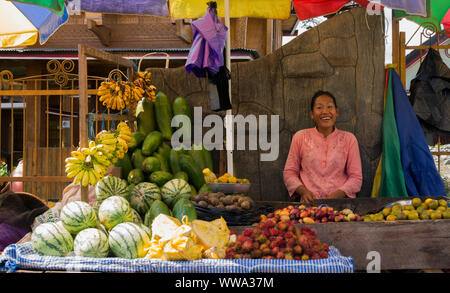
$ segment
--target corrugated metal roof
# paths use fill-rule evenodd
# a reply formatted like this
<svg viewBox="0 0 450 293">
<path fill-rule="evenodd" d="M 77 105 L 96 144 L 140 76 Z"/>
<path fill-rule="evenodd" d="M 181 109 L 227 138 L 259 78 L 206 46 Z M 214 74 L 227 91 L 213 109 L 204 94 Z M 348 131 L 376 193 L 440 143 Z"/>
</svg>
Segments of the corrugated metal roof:
<svg viewBox="0 0 450 293">
<path fill-rule="evenodd" d="M 77 58 L 78 54 L 78 48 L 4 48 L 0 50 L 0 59 L 4 58 L 13 57 L 19 59 L 42 59 L 43 55 L 49 58 L 53 56 L 58 57 L 62 56 L 67 57 Z M 151 52 L 165 52 L 170 55 L 174 55 L 175 58 L 183 59 L 187 58 L 190 48 L 186 48 L 98 48 L 106 52 L 120 54 L 132 59 L 139 59 L 144 55 Z M 231 59 L 248 59 L 252 60 L 257 59 L 260 57 L 256 50 L 241 48 L 231 49 Z M 149 56 L 145 59 L 155 59 L 166 58 L 160 56 Z"/>
</svg>

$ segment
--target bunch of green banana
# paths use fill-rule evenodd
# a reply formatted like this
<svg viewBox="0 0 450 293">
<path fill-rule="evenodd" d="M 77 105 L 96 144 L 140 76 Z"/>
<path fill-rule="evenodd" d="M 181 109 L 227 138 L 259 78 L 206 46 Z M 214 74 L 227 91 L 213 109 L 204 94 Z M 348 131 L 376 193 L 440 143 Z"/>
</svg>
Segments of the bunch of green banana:
<svg viewBox="0 0 450 293">
<path fill-rule="evenodd" d="M 106 168 L 111 164 L 102 153 L 94 142 L 90 140 L 88 148 L 79 148 L 75 151 L 71 151 L 71 156 L 65 160 L 65 171 L 68 178 L 74 178 L 74 183 L 77 184 L 81 183 L 82 186 L 86 186 L 89 184 L 94 186 L 100 180 L 102 180 L 106 172 Z"/>
</svg>

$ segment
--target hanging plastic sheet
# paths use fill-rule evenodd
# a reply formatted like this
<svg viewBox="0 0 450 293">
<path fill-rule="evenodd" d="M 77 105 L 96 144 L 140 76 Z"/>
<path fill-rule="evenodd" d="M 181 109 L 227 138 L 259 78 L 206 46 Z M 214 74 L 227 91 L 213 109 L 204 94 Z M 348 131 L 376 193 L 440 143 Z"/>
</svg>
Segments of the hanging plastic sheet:
<svg viewBox="0 0 450 293">
<path fill-rule="evenodd" d="M 80 0 L 80 10 L 91 12 L 106 13 L 124 14 L 145 15 L 151 15 L 164 17 L 168 17 L 167 0 L 129 0 L 125 1 L 119 0 Z"/>
<path fill-rule="evenodd" d="M 290 17 L 291 7 L 291 0 L 279 0 L 275 1 L 271 0 L 241 0 L 237 1 L 230 1 L 230 17 L 234 18 L 243 17 L 265 18 L 270 19 L 287 19 Z M 203 16 L 205 8 L 206 1 L 202 0 L 173 0 L 169 1 L 171 17 L 174 19 L 199 18 Z M 224 17 L 224 0 L 217 0 L 217 13 L 219 17 Z"/>
</svg>

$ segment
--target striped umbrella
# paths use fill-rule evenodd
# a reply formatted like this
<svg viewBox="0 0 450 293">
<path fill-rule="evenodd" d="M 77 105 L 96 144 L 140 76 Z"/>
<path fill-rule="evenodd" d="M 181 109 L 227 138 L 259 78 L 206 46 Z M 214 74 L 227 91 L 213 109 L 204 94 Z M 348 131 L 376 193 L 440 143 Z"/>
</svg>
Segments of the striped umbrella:
<svg viewBox="0 0 450 293">
<path fill-rule="evenodd" d="M 13 47 L 19 47 L 33 45 L 38 41 L 38 37 L 41 45 L 45 43 L 52 34 L 62 25 L 67 22 L 69 16 L 65 6 L 62 14 L 59 15 L 47 8 L 35 5 L 12 1 L 0 0 L 0 48 Z"/>
</svg>

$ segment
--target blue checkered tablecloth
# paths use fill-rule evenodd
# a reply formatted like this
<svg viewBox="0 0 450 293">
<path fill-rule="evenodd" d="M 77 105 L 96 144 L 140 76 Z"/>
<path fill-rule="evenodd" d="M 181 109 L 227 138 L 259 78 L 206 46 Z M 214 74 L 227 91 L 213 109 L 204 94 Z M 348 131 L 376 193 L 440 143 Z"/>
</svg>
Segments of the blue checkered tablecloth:
<svg viewBox="0 0 450 293">
<path fill-rule="evenodd" d="M 26 243 L 8 245 L 0 256 L 0 271 L 14 272 L 19 269 L 24 270 L 83 272 L 112 272 L 117 273 L 128 272 L 151 273 L 352 273 L 354 269 L 353 257 L 343 257 L 334 246 L 329 246 L 329 257 L 325 259 L 302 261 L 289 260 L 239 259 L 204 259 L 193 261 L 167 261 L 156 259 L 126 259 L 113 257 L 103 258 L 95 258 L 71 256 L 62 257 L 42 256 L 32 249 L 31 241 Z"/>
</svg>

